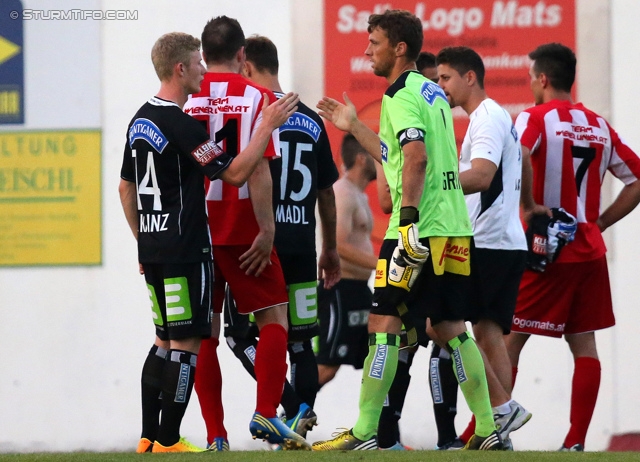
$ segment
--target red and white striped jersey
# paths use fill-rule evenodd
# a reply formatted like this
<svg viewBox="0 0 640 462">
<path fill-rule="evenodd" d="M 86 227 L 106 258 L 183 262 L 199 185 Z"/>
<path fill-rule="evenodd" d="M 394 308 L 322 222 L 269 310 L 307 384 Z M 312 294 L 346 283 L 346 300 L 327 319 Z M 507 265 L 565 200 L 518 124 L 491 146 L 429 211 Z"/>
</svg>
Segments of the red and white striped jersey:
<svg viewBox="0 0 640 462">
<path fill-rule="evenodd" d="M 605 119 L 586 108 L 582 104 L 565 101 L 554 100 L 525 110 L 517 117 L 516 126 L 522 145 L 530 150 L 533 169 L 533 193 L 535 201 L 550 207 L 562 207 L 578 219 L 578 228 L 575 241 L 565 247 L 558 260 L 562 262 L 586 261 L 601 257 L 607 251 L 596 221 L 600 215 L 601 195 L 601 186 L 607 170 L 627 185 L 640 178 L 640 158 L 618 135 Z"/>
<path fill-rule="evenodd" d="M 202 82 L 200 93 L 190 96 L 184 107 L 184 111 L 204 123 L 211 138 L 215 140 L 225 152 L 235 157 L 240 152 L 246 148 L 254 131 L 260 124 L 262 120 L 263 93 L 268 93 L 270 103 L 276 100 L 275 96 L 271 91 L 257 85 L 238 74 L 228 73 L 211 73 L 207 72 Z M 246 184 L 239 188 L 217 179 L 207 185 L 207 204 L 212 241 L 212 245 L 236 245 L 251 244 L 259 231 Z M 275 130 L 265 151 L 264 156 L 270 159 L 280 156 L 279 131 Z"/>
</svg>

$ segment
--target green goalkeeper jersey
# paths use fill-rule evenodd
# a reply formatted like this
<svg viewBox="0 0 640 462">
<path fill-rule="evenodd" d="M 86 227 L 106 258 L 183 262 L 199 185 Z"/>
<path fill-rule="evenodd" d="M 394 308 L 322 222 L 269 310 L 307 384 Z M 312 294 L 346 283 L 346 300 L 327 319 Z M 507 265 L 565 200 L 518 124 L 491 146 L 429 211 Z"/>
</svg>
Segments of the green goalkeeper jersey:
<svg viewBox="0 0 640 462">
<path fill-rule="evenodd" d="M 406 71 L 386 90 L 382 103 L 380 123 L 380 133 L 382 161 L 385 176 L 389 184 L 393 207 L 385 239 L 397 239 L 400 211 L 402 199 L 402 171 L 404 160 L 400 137 L 405 141 L 420 138 L 422 131 L 427 157 L 427 163 L 423 193 L 418 207 L 420 218 L 418 225 L 420 238 L 439 236 L 443 237 L 472 236 L 472 231 L 464 197 L 458 178 L 458 158 L 453 127 L 453 120 L 447 97 L 439 86 L 415 71 Z"/>
</svg>

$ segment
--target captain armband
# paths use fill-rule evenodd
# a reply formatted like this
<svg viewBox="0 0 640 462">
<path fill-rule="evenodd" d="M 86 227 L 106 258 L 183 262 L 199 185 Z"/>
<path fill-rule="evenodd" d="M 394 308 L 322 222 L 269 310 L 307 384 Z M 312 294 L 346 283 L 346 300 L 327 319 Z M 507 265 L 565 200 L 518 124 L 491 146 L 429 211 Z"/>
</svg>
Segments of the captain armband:
<svg viewBox="0 0 640 462">
<path fill-rule="evenodd" d="M 419 141 L 424 142 L 425 135 L 424 131 L 416 128 L 409 128 L 400 132 L 398 137 L 399 143 L 402 147 L 408 143 L 414 141 Z"/>
</svg>

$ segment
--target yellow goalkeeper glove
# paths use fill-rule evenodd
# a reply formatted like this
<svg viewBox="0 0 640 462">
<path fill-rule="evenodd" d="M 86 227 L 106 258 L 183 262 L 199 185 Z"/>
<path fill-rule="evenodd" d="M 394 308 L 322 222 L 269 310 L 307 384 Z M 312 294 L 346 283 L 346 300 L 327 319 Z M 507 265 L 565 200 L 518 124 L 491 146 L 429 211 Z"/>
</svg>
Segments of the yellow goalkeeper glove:
<svg viewBox="0 0 640 462">
<path fill-rule="evenodd" d="M 422 264 L 418 265 L 408 265 L 405 259 L 401 255 L 398 246 L 395 250 L 389 263 L 388 280 L 388 284 L 405 290 L 410 291 L 422 268 Z"/>
<path fill-rule="evenodd" d="M 419 240 L 419 234 L 416 224 L 419 219 L 419 215 L 418 210 L 414 207 L 401 207 L 400 214 L 398 245 L 399 252 L 409 266 L 417 266 L 421 265 L 428 259 L 429 253 L 429 249 L 421 244 Z"/>
</svg>

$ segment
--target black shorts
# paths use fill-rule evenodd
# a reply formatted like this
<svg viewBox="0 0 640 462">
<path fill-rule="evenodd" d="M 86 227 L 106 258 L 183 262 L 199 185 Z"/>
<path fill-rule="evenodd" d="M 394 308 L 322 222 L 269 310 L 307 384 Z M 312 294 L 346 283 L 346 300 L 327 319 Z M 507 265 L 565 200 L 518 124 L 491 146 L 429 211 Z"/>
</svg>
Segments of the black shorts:
<svg viewBox="0 0 640 462">
<path fill-rule="evenodd" d="M 487 319 L 494 321 L 502 328 L 505 335 L 510 333 L 520 283 L 526 264 L 527 252 L 523 250 L 507 250 L 476 248 L 471 263 L 474 295 L 470 315 L 467 320 L 475 324 L 480 320 Z"/>
<path fill-rule="evenodd" d="M 427 348 L 431 340 L 426 331 L 426 317 L 421 315 L 417 311 L 419 310 L 412 310 L 408 306 L 409 312 L 410 322 L 409 327 L 413 326 L 416 329 L 418 345 Z M 407 327 L 404 323 L 401 333 L 401 347 L 408 346 L 407 330 L 406 332 Z"/>
<path fill-rule="evenodd" d="M 211 334 L 212 300 L 212 261 L 181 264 L 143 264 L 144 274 L 152 305 L 153 319 L 156 329 L 156 336 L 162 340 L 179 340 L 196 337 L 208 338 Z"/>
<path fill-rule="evenodd" d="M 372 300 L 372 295 L 367 281 L 342 279 L 331 290 L 326 290 L 320 285 L 318 291 L 320 333 L 317 348 L 317 363 L 325 365 L 337 365 L 348 364 L 352 365 L 357 369 L 361 369 L 368 354 L 368 316 Z"/>
<path fill-rule="evenodd" d="M 289 342 L 297 342 L 309 340 L 319 334 L 318 319 L 318 297 L 317 262 L 315 253 L 291 255 L 278 253 L 287 287 L 289 300 L 288 309 L 288 319 L 289 329 L 288 336 Z"/>
<path fill-rule="evenodd" d="M 225 338 L 231 337 L 244 339 L 255 338 L 259 337 L 259 330 L 253 314 L 249 315 L 242 314 L 237 311 L 235 301 L 228 285 L 225 288 L 225 296 L 223 306 L 223 311 L 224 329 L 223 334 Z"/>
<path fill-rule="evenodd" d="M 411 290 L 404 301 L 412 316 L 420 318 L 428 317 L 433 325 L 437 324 L 442 321 L 452 321 L 463 320 L 467 318 L 471 304 L 472 286 L 472 277 L 446 272 L 441 275 L 436 275 L 434 271 L 431 254 L 424 264 L 420 273 Z M 392 290 L 396 291 L 401 289 L 388 286 L 385 280 L 377 280 L 374 292 L 371 313 L 383 315 L 399 316 L 396 305 L 388 302 L 389 297 L 386 291 Z M 398 243 L 398 240 L 384 240 L 381 247 L 379 260 L 386 261 L 386 268 L 383 274 L 388 274 L 390 259 Z M 470 257 L 472 262 L 475 250 L 471 239 Z M 429 247 L 429 239 L 419 239 L 422 245 Z"/>
<path fill-rule="evenodd" d="M 288 323 L 289 327 L 288 342 L 297 342 L 309 340 L 318 335 L 319 331 L 317 314 L 318 310 L 317 291 L 317 266 L 315 254 L 305 255 L 284 255 L 279 257 L 288 291 L 289 300 Z M 253 338 L 258 336 L 259 332 L 253 316 L 240 314 L 235 308 L 235 302 L 227 286 L 224 307 L 224 337 Z"/>
</svg>

